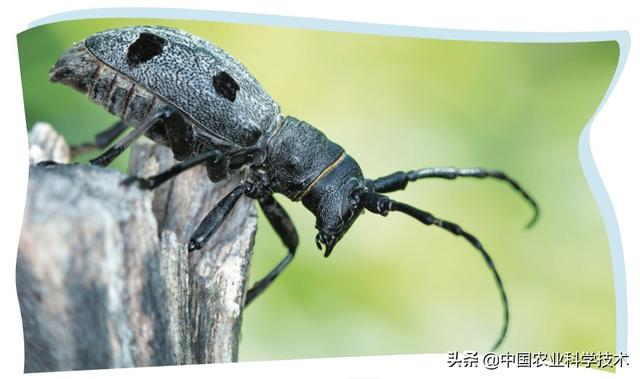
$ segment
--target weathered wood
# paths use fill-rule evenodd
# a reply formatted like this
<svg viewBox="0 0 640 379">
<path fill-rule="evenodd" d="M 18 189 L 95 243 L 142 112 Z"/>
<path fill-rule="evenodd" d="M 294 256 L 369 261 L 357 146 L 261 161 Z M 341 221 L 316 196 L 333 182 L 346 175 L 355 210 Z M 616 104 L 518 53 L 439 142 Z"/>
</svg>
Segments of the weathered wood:
<svg viewBox="0 0 640 379">
<path fill-rule="evenodd" d="M 191 169 L 153 192 L 120 185 L 126 175 L 115 170 L 84 165 L 30 166 L 27 201 L 17 259 L 17 287 L 23 322 L 25 345 L 25 372 L 236 361 L 243 302 L 256 223 L 256 211 L 250 199 L 241 199 L 228 219 L 204 249 L 189 255 L 185 246 L 190 234 L 210 209 L 239 182 L 238 176 L 220 184 L 210 183 L 202 166 Z M 30 160 L 32 164 L 44 160 L 69 161 L 69 147 L 47 124 L 38 124 L 30 134 Z M 140 176 L 147 176 L 163 170 L 175 163 L 169 149 L 149 143 L 140 143 L 133 147 L 129 173 Z"/>
</svg>

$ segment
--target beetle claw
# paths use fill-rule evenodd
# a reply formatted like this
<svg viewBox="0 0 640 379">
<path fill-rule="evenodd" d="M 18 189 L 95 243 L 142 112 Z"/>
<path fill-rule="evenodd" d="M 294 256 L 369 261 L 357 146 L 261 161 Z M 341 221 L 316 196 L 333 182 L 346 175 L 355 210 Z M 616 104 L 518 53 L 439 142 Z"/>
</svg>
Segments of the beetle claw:
<svg viewBox="0 0 640 379">
<path fill-rule="evenodd" d="M 195 241 L 196 240 L 191 240 L 189 243 L 188 247 L 188 251 L 189 253 L 195 251 L 195 250 L 199 250 L 201 248 L 200 244 Z"/>
</svg>

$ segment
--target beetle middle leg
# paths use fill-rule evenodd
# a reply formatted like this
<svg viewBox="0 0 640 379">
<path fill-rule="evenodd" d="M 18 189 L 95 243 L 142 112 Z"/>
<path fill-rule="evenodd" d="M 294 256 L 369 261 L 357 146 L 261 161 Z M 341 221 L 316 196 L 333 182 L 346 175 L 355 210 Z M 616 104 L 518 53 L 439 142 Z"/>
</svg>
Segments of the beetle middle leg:
<svg viewBox="0 0 640 379">
<path fill-rule="evenodd" d="M 146 178 L 131 176 L 124 180 L 122 184 L 127 185 L 137 183 L 140 188 L 150 190 L 155 188 L 185 171 L 202 163 L 206 162 L 211 165 L 215 165 L 216 162 L 222 161 L 226 158 L 223 153 L 216 149 L 204 152 L 192 158 L 183 161 L 176 164 L 167 170 L 159 174 Z"/>
<path fill-rule="evenodd" d="M 539 208 L 535 200 L 522 188 L 520 184 L 501 171 L 489 170 L 481 168 L 464 168 L 460 169 L 451 167 L 444 167 L 442 168 L 425 168 L 406 172 L 400 171 L 370 181 L 373 191 L 379 193 L 386 193 L 405 189 L 408 183 L 421 179 L 432 178 L 455 179 L 461 177 L 488 178 L 489 177 L 504 181 L 510 184 L 514 190 L 522 195 L 530 204 L 534 211 L 534 215 L 526 227 L 530 227 L 537 221 L 539 214 Z"/>
<path fill-rule="evenodd" d="M 265 215 L 287 249 L 287 255 L 262 279 L 255 283 L 247 293 L 245 303 L 245 307 L 249 304 L 268 287 L 293 259 L 298 243 L 298 236 L 293 222 L 284 209 L 274 198 L 271 194 L 259 200 L 261 207 Z"/>
</svg>

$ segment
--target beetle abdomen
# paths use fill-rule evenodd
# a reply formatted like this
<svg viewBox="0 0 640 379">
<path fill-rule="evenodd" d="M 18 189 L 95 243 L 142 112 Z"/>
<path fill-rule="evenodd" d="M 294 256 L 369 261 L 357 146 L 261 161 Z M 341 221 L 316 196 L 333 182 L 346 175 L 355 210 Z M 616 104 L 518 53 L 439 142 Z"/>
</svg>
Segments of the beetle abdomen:
<svg viewBox="0 0 640 379">
<path fill-rule="evenodd" d="M 75 45 L 61 56 L 50 72 L 50 79 L 55 82 L 61 82 L 72 87 L 88 96 L 94 102 L 102 106 L 108 111 L 116 116 L 121 118 L 128 124 L 134 127 L 138 126 L 152 112 L 166 104 L 149 91 L 138 85 L 134 81 L 112 69 L 95 58 L 86 48 L 83 43 Z"/>
<path fill-rule="evenodd" d="M 95 56 L 89 53 L 83 42 L 75 44 L 61 55 L 49 72 L 50 80 L 54 82 L 59 82 L 69 86 L 83 93 L 87 93 L 93 84 L 94 76 L 100 63 Z"/>
<path fill-rule="evenodd" d="M 99 64 L 94 75 L 94 79 L 91 84 L 88 94 L 89 98 L 96 103 L 101 105 L 111 113 L 121 118 L 130 125 L 135 126 L 141 123 L 158 104 L 154 108 L 154 103 L 162 103 L 151 93 L 128 78 L 118 73 L 114 70 L 103 64 Z"/>
</svg>

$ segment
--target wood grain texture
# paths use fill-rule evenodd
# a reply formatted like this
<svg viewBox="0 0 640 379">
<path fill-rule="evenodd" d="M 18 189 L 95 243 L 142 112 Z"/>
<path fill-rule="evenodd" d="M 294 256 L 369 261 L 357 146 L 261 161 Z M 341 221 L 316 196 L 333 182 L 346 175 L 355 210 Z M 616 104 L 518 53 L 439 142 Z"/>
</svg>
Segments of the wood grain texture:
<svg viewBox="0 0 640 379">
<path fill-rule="evenodd" d="M 26 372 L 222 362 L 236 361 L 249 264 L 257 225 L 256 211 L 250 199 L 241 199 L 224 224 L 204 249 L 189 254 L 186 247 L 190 234 L 209 210 L 239 182 L 238 176 L 217 185 L 208 181 L 204 167 L 195 167 L 152 192 L 120 185 L 127 176 L 113 169 L 75 164 L 30 167 L 27 200 L 17 259 L 17 287 L 23 322 Z M 30 134 L 30 159 L 32 164 L 44 160 L 68 161 L 68 147 L 49 125 L 39 123 Z M 168 148 L 149 143 L 138 143 L 133 147 L 129 173 L 140 176 L 147 176 L 163 170 L 175 163 Z"/>
</svg>

